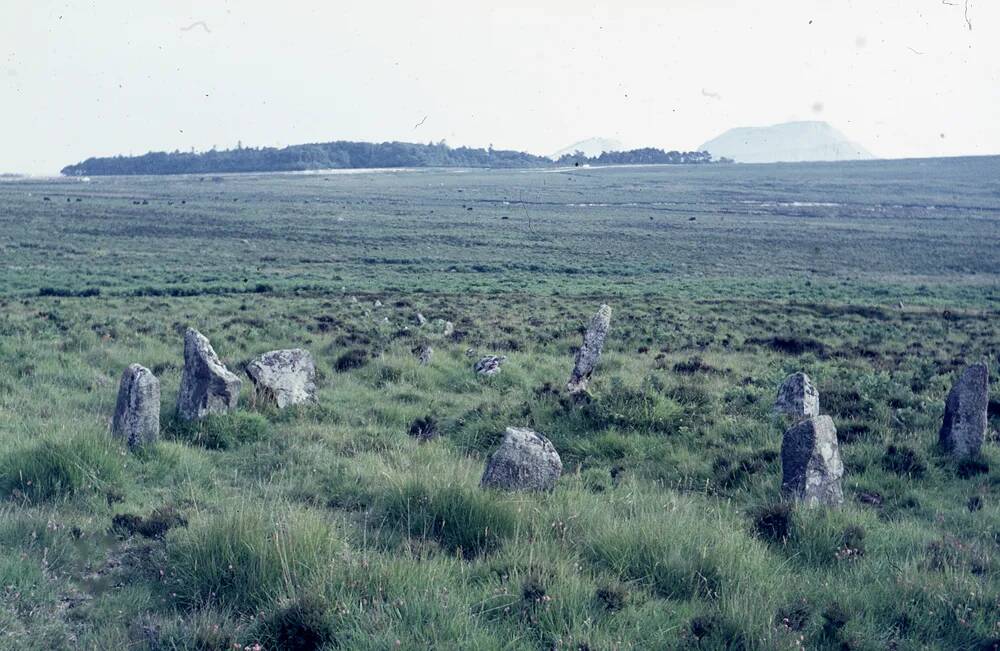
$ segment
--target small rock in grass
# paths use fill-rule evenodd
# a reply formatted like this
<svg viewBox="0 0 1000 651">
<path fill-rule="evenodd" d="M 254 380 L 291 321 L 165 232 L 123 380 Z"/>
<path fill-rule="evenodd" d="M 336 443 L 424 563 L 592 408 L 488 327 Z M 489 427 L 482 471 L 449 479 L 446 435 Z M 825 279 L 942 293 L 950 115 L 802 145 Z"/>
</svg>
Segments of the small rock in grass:
<svg viewBox="0 0 1000 651">
<path fill-rule="evenodd" d="M 246 368 L 248 375 L 254 384 L 254 399 L 273 404 L 281 410 L 287 406 L 315 401 L 315 382 L 316 372 L 314 360 L 308 351 L 301 349 L 287 349 L 267 352 L 248 364 Z"/>
<path fill-rule="evenodd" d="M 495 488 L 512 491 L 547 491 L 553 489 L 562 471 L 562 464 L 558 453 L 547 438 L 529 428 L 506 428 L 504 439 L 499 448 L 493 452 L 488 461 L 480 485 L 486 488 Z"/>
<path fill-rule="evenodd" d="M 500 372 L 501 366 L 506 360 L 506 356 L 491 356 L 482 357 L 474 366 L 475 372 L 480 375 L 491 376 Z"/>
</svg>

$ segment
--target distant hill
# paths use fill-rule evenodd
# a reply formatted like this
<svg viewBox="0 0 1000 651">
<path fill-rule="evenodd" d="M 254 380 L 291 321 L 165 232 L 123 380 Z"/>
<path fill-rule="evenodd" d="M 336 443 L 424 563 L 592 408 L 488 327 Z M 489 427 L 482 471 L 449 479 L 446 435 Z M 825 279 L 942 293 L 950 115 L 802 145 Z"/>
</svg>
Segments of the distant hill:
<svg viewBox="0 0 1000 651">
<path fill-rule="evenodd" d="M 151 152 L 140 156 L 91 158 L 62 169 L 61 174 L 73 176 L 256 172 L 276 172 L 330 169 L 433 167 L 481 167 L 512 168 L 551 165 L 551 159 L 523 152 L 465 147 L 452 148 L 443 143 L 422 144 L 398 142 L 369 143 L 365 142 L 337 141 L 333 142 L 295 145 L 282 148 L 244 148 L 196 153 L 178 152 Z"/>
<path fill-rule="evenodd" d="M 618 140 L 596 137 L 580 141 L 566 147 L 550 155 L 553 160 L 557 160 L 567 154 L 572 155 L 577 152 L 581 152 L 588 157 L 597 157 L 606 152 L 624 151 L 624 145 Z"/>
<path fill-rule="evenodd" d="M 785 123 L 764 127 L 748 127 L 734 128 L 703 144 L 699 149 L 707 151 L 717 158 L 725 157 L 744 163 L 792 162 L 815 161 L 864 160 L 875 158 L 862 147 L 851 141 L 842 133 L 824 121 L 802 121 Z"/>
<path fill-rule="evenodd" d="M 288 146 L 284 148 L 242 148 L 198 153 L 174 152 L 151 152 L 138 156 L 121 156 L 93 158 L 63 168 L 60 173 L 69 176 L 197 174 L 255 172 L 283 172 L 334 169 L 448 167 L 481 168 L 513 168 L 546 167 L 555 165 L 664 164 L 701 164 L 713 162 L 708 152 L 671 152 L 650 148 L 600 153 L 593 156 L 566 153 L 555 162 L 549 158 L 523 152 L 465 147 L 452 148 L 443 143 L 420 144 L 397 142 L 372 143 L 345 141 Z"/>
</svg>

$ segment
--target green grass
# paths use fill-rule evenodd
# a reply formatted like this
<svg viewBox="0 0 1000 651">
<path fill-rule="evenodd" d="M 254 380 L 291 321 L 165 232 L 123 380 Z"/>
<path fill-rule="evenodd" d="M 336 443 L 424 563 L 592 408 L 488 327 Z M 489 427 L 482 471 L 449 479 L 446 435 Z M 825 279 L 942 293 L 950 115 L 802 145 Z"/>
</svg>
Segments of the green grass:
<svg viewBox="0 0 1000 651">
<path fill-rule="evenodd" d="M 999 385 L 994 378 L 989 437 L 981 458 L 959 465 L 936 449 L 937 432 L 949 386 L 965 364 L 985 356 L 1000 368 L 1000 190 L 997 159 L 827 165 L 579 170 L 563 173 L 500 171 L 228 176 L 218 183 L 187 177 L 4 182 L 0 190 L 0 612 L 0 647 L 19 649 L 228 649 L 261 643 L 265 648 L 420 649 L 987 649 L 1000 638 Z M 313 352 L 319 373 L 316 404 L 283 411 L 252 405 L 247 381 L 238 411 L 189 424 L 173 418 L 187 326 L 202 330 L 231 371 L 267 350 L 300 346 Z M 839 432 L 846 503 L 838 512 L 790 508 L 780 502 L 781 424 L 770 410 L 781 378 L 799 369 L 811 375 Z M 478 488 L 483 465 L 508 426 L 529 426 L 545 434 L 561 454 L 565 472 L 550 495 L 507 494 Z M 153 369 L 162 386 L 162 440 L 130 454 L 107 434 L 121 370 L 134 361 Z M 583 326 L 602 302 L 615 309 L 607 346 L 585 402 L 571 401 L 563 390 Z M 476 377 L 471 365 L 486 353 L 508 356 L 498 377 Z M 412 350 L 429 342 L 435 358 L 421 367 Z M 419 425 L 431 422 L 437 436 L 421 438 Z"/>
</svg>

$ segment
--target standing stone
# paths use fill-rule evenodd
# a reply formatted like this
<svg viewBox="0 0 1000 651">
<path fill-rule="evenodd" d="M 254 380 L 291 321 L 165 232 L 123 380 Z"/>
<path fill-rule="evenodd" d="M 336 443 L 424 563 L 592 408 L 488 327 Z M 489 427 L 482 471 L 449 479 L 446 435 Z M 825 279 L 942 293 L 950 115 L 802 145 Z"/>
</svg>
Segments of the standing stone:
<svg viewBox="0 0 1000 651">
<path fill-rule="evenodd" d="M 445 321 L 442 330 L 442 337 L 450 337 L 454 332 L 454 324 L 449 321 Z"/>
<path fill-rule="evenodd" d="M 782 494 L 803 502 L 808 506 L 839 506 L 843 501 L 841 482 L 844 469 L 839 454 L 836 429 L 830 416 L 823 415 L 806 419 L 784 432 L 781 449 L 782 471 Z"/>
<path fill-rule="evenodd" d="M 185 334 L 184 356 L 185 360 L 177 402 L 177 415 L 184 420 L 193 420 L 202 418 L 208 414 L 223 413 L 235 408 L 242 382 L 238 377 L 226 369 L 217 356 L 208 339 L 192 328 L 188 328 Z"/>
<path fill-rule="evenodd" d="M 947 398 L 943 423 L 939 432 L 939 444 L 956 458 L 974 457 L 979 454 L 986 433 L 989 383 L 988 368 L 986 362 L 980 362 L 967 368 L 952 388 Z"/>
<path fill-rule="evenodd" d="M 254 384 L 254 399 L 276 405 L 279 409 L 315 400 L 315 382 L 316 372 L 314 360 L 308 351 L 301 349 L 287 349 L 268 352 L 248 364 L 246 368 L 247 373 Z"/>
<path fill-rule="evenodd" d="M 787 376 L 780 386 L 774 406 L 774 411 L 789 416 L 796 421 L 817 416 L 820 412 L 819 403 L 819 393 L 808 376 L 801 371 Z"/>
<path fill-rule="evenodd" d="M 480 375 L 491 376 L 500 372 L 501 366 L 506 360 L 506 356 L 487 356 L 480 359 L 474 366 L 475 372 Z"/>
<path fill-rule="evenodd" d="M 582 344 L 576 355 L 573 369 L 566 388 L 572 396 L 586 392 L 590 378 L 600 358 L 610 323 L 611 309 L 608 305 L 602 305 L 592 319 L 584 335 Z"/>
<path fill-rule="evenodd" d="M 115 412 L 112 423 L 112 433 L 118 438 L 124 440 L 130 449 L 135 449 L 156 441 L 159 435 L 160 421 L 160 383 L 150 370 L 138 364 L 132 364 L 126 368 L 121 377 Z"/>
<path fill-rule="evenodd" d="M 498 449 L 489 457 L 480 485 L 485 488 L 496 488 L 513 491 L 521 490 L 538 491 L 552 490 L 562 471 L 562 464 L 558 453 L 547 438 L 529 429 L 512 427 L 506 429 L 504 440 Z"/>
</svg>

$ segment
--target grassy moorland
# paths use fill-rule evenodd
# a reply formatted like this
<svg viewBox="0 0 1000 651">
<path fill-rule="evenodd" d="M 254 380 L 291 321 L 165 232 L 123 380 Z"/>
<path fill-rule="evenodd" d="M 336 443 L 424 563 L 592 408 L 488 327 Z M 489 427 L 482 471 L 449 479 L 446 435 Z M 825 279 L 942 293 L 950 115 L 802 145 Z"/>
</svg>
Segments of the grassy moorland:
<svg viewBox="0 0 1000 651">
<path fill-rule="evenodd" d="M 0 182 L 0 648 L 21 649 L 544 649 L 992 649 L 1000 640 L 1000 385 L 994 380 L 990 435 L 981 460 L 957 465 L 935 449 L 947 389 L 963 365 L 987 355 L 995 371 L 1000 362 L 1000 159 L 845 164 L 303 175 L 108 178 Z M 320 370 L 318 404 L 279 412 L 251 405 L 246 381 L 241 410 L 191 427 L 171 417 L 181 371 L 183 330 L 190 325 L 205 333 L 233 371 L 267 349 L 298 346 L 312 350 Z M 794 369 L 809 372 L 838 428 L 845 468 L 845 507 L 837 511 L 788 509 L 779 501 L 781 428 L 770 409 L 779 381 Z M 563 457 L 564 475 L 552 494 L 502 494 L 477 487 L 484 461 L 508 425 L 529 426 L 547 435 Z M 120 373 L 132 361 L 153 369 L 163 387 L 162 441 L 138 454 L 127 453 L 107 435 Z M 614 307 L 611 333 L 587 405 L 572 405 L 562 394 L 583 324 L 603 301 Z M 468 350 L 509 357 L 498 377 L 476 377 Z M 420 367 L 411 350 L 426 342 L 436 349 L 432 364 Z M 430 428 L 438 435 L 427 442 L 409 433 Z M 442 336 L 442 320 L 456 324 L 452 336 Z"/>
</svg>

